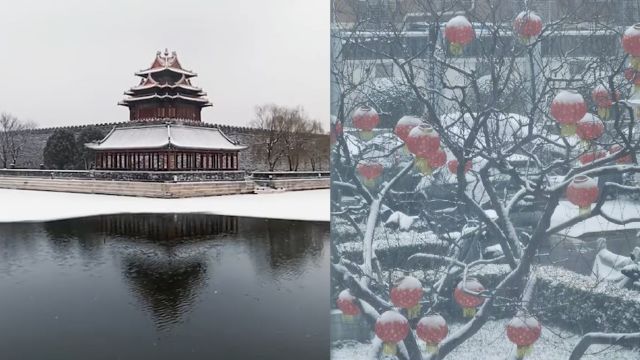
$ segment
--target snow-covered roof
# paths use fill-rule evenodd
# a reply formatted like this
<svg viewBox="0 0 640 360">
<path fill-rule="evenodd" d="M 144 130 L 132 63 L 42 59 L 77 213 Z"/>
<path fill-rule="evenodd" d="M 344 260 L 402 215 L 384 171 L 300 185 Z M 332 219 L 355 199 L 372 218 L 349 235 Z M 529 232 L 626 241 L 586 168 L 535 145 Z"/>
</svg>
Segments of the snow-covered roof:
<svg viewBox="0 0 640 360">
<path fill-rule="evenodd" d="M 217 128 L 204 127 L 170 124 L 160 124 L 156 125 L 150 125 L 130 127 L 116 127 L 102 140 L 98 142 L 84 144 L 86 147 L 97 150 L 140 149 L 156 149 L 170 146 L 185 149 L 237 151 L 246 149 L 248 147 L 235 144 L 228 138 Z"/>
<path fill-rule="evenodd" d="M 155 98 L 160 99 L 181 99 L 191 101 L 199 102 L 205 104 L 202 106 L 212 106 L 208 99 L 204 98 L 200 98 L 181 95 L 180 94 L 174 95 L 170 95 L 166 94 L 164 95 L 152 94 L 145 96 L 131 96 L 118 103 L 121 105 L 125 105 L 129 102 L 144 100 L 153 99 Z"/>
<path fill-rule="evenodd" d="M 159 72 L 166 71 L 171 71 L 177 73 L 182 74 L 188 77 L 192 77 L 198 75 L 191 71 L 183 69 L 178 59 L 175 51 L 170 54 L 166 48 L 163 55 L 159 50 L 156 54 L 156 56 L 150 67 L 147 69 L 136 72 L 135 75 L 146 77 L 146 75 Z"/>
</svg>

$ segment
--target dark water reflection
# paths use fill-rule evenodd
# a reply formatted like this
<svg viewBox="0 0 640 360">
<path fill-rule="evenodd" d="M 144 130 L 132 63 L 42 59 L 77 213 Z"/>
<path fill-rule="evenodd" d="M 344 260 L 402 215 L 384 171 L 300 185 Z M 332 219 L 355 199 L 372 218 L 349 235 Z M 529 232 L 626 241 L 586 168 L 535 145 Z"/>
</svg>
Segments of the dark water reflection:
<svg viewBox="0 0 640 360">
<path fill-rule="evenodd" d="M 328 285 L 329 223 L 317 223 L 194 215 L 119 215 L 31 224 L 0 224 L 0 359 L 13 359 L 319 359 L 328 359 Z"/>
</svg>

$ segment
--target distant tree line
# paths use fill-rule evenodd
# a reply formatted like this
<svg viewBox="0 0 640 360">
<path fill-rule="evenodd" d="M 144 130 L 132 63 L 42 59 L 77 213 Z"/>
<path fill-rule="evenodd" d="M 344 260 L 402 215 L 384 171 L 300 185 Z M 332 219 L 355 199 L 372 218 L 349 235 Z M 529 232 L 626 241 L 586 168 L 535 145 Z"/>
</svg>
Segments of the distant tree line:
<svg viewBox="0 0 640 360">
<path fill-rule="evenodd" d="M 8 168 L 14 166 L 22 154 L 25 145 L 28 141 L 28 135 L 27 131 L 36 127 L 36 124 L 30 121 L 24 121 L 8 113 L 2 113 L 0 116 L 0 165 L 4 168 Z"/>
<path fill-rule="evenodd" d="M 86 126 L 76 136 L 73 132 L 67 129 L 56 129 L 47 141 L 43 152 L 44 166 L 51 169 L 74 169 L 83 170 L 91 169 L 94 165 L 95 154 L 93 150 L 86 148 L 83 144 L 103 139 L 105 135 L 103 131 L 99 128 L 94 126 Z"/>
<path fill-rule="evenodd" d="M 252 127 L 263 130 L 253 145 L 251 150 L 256 158 L 266 163 L 270 172 L 282 163 L 287 163 L 289 171 L 296 171 L 306 161 L 310 166 L 312 170 L 318 170 L 323 160 L 328 158 L 329 146 L 329 141 L 320 122 L 309 118 L 301 107 L 292 108 L 271 104 L 256 107 L 256 118 L 251 122 Z"/>
</svg>

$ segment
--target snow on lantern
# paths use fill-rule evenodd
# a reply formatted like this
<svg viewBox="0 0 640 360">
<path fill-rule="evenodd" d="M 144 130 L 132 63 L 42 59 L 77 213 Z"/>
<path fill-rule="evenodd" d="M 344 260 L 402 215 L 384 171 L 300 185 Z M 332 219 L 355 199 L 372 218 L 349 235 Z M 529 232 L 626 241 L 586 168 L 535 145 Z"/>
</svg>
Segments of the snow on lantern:
<svg viewBox="0 0 640 360">
<path fill-rule="evenodd" d="M 451 18 L 445 25 L 444 34 L 446 39 L 450 42 L 449 49 L 453 55 L 458 55 L 462 54 L 463 47 L 472 42 L 475 37 L 475 33 L 471 24 L 466 17 L 461 15 Z"/>
<path fill-rule="evenodd" d="M 591 163 L 599 159 L 606 157 L 607 155 L 606 151 L 602 150 L 594 149 L 589 151 L 588 151 L 581 155 L 580 155 L 578 159 L 581 165 L 586 165 Z"/>
<path fill-rule="evenodd" d="M 576 124 L 576 133 L 581 140 L 588 143 L 600 137 L 604 132 L 604 123 L 596 116 L 592 114 L 588 113 Z"/>
<path fill-rule="evenodd" d="M 378 163 L 369 162 L 364 163 L 359 163 L 357 166 L 357 170 L 363 180 L 365 186 L 371 189 L 375 187 L 377 183 L 377 179 L 380 177 L 383 172 L 383 166 Z"/>
<path fill-rule="evenodd" d="M 515 31 L 518 35 L 521 41 L 525 44 L 529 44 L 532 39 L 536 37 L 541 33 L 542 29 L 542 19 L 538 15 L 531 11 L 524 11 L 519 13 L 515 19 L 513 25 Z"/>
<path fill-rule="evenodd" d="M 591 204 L 595 203 L 598 200 L 599 192 L 597 181 L 585 175 L 577 175 L 568 186 L 566 190 L 566 197 L 571 203 L 579 207 L 579 214 L 581 215 L 589 213 L 591 209 Z"/>
<path fill-rule="evenodd" d="M 360 106 L 354 113 L 352 117 L 353 125 L 360 130 L 360 137 L 365 140 L 370 140 L 374 136 L 373 130 L 378 124 L 380 120 L 377 111 L 371 107 L 367 106 Z"/>
<path fill-rule="evenodd" d="M 416 167 L 426 175 L 430 175 L 433 169 L 440 167 L 446 162 L 446 153 L 440 149 L 440 138 L 437 132 L 429 125 L 421 125 L 413 128 L 408 135 L 405 143 L 410 152 L 416 156 Z"/>
<path fill-rule="evenodd" d="M 419 314 L 421 306 L 419 301 L 422 299 L 423 289 L 419 280 L 411 276 L 402 277 L 391 290 L 389 295 L 394 306 L 407 309 L 408 318 L 411 319 L 416 318 Z"/>
<path fill-rule="evenodd" d="M 532 351 L 532 345 L 539 339 L 541 332 L 541 324 L 536 318 L 526 315 L 517 315 L 516 317 L 512 318 L 506 326 L 506 331 L 508 339 L 513 343 L 517 345 L 517 359 L 522 359 Z"/>
<path fill-rule="evenodd" d="M 445 319 L 440 314 L 431 314 L 433 315 L 428 315 L 420 319 L 416 327 L 417 336 L 426 343 L 427 352 L 432 353 L 438 353 L 438 346 L 441 341 L 445 339 L 448 334 L 448 326 Z"/>
<path fill-rule="evenodd" d="M 449 172 L 455 175 L 457 173 L 457 169 L 459 165 L 458 159 L 454 158 L 453 159 L 448 161 L 447 165 Z M 469 171 L 470 171 L 472 167 L 472 163 L 469 159 L 465 164 L 464 169 L 465 170 L 463 170 L 465 174 Z"/>
<path fill-rule="evenodd" d="M 484 303 L 484 297 L 467 292 L 479 293 L 485 290 L 484 286 L 475 278 L 467 278 L 465 283 L 465 280 L 459 282 L 454 291 L 454 296 L 455 300 L 463 309 L 463 313 L 464 317 L 469 318 L 475 316 L 476 308 Z"/>
<path fill-rule="evenodd" d="M 570 136 L 575 134 L 576 128 L 576 124 L 583 118 L 587 111 L 586 103 L 581 95 L 575 91 L 567 90 L 563 90 L 558 93 L 552 101 L 550 110 L 551 116 L 561 125 L 561 134 L 564 136 Z"/>
<path fill-rule="evenodd" d="M 353 317 L 360 314 L 360 309 L 356 303 L 357 299 L 352 295 L 347 288 L 339 293 L 336 303 L 338 308 L 341 310 L 343 318 L 348 321 L 351 321 Z"/>
<path fill-rule="evenodd" d="M 598 108 L 598 115 L 606 120 L 609 116 L 609 112 L 614 100 L 616 101 L 620 98 L 620 94 L 616 91 L 615 95 L 615 99 L 613 99 L 608 89 L 603 85 L 599 85 L 594 88 L 591 95 L 593 100 Z"/>
<path fill-rule="evenodd" d="M 627 28 L 624 33 L 622 39 L 622 45 L 625 52 L 632 56 L 631 57 L 630 64 L 632 68 L 636 70 L 640 70 L 640 24 L 636 24 Z"/>
<path fill-rule="evenodd" d="M 412 116 L 404 116 L 400 118 L 396 124 L 394 131 L 397 137 L 401 139 L 402 141 L 406 143 L 409 133 L 413 128 L 422 124 L 422 120 L 420 118 Z"/>
<path fill-rule="evenodd" d="M 631 154 L 620 157 L 616 161 L 617 164 L 629 164 L 633 162 L 633 160 Z M 622 146 L 618 144 L 615 144 L 610 147 L 609 153 L 611 154 L 615 154 L 623 150 Z"/>
<path fill-rule="evenodd" d="M 383 353 L 389 355 L 395 355 L 397 352 L 397 343 L 404 340 L 409 332 L 409 327 L 408 320 L 398 312 L 390 310 L 385 312 L 381 315 L 378 318 L 375 325 L 375 332 L 378 338 L 380 338 L 383 342 Z"/>
</svg>

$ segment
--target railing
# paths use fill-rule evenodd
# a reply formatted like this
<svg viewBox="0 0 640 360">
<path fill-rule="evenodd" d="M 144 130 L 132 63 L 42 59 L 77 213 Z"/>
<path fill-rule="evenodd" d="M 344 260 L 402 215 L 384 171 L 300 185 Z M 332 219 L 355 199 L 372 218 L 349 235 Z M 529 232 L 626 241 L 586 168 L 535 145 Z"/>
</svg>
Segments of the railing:
<svg viewBox="0 0 640 360">
<path fill-rule="evenodd" d="M 245 180 L 246 173 L 243 171 L 127 171 L 105 170 L 47 170 L 25 169 L 0 169 L 0 176 L 25 177 L 56 179 L 56 178 L 77 179 L 111 180 L 116 181 L 137 181 L 160 182 L 189 182 L 212 181 L 241 181 Z"/>
</svg>

